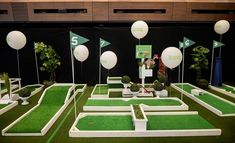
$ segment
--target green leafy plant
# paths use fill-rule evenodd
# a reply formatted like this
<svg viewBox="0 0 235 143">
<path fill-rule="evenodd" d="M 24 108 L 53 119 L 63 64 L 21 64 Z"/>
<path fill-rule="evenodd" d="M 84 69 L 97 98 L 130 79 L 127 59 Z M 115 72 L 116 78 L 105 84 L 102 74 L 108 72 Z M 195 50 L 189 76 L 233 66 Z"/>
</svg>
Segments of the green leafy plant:
<svg viewBox="0 0 235 143">
<path fill-rule="evenodd" d="M 140 88 L 136 83 L 132 83 L 134 84 L 131 84 L 130 89 L 132 92 L 137 92 L 141 89 Z"/>
<path fill-rule="evenodd" d="M 209 85 L 209 84 L 208 80 L 204 79 L 199 79 L 198 81 L 197 79 L 197 84 L 200 88 L 205 89 L 207 89 Z"/>
<path fill-rule="evenodd" d="M 134 104 L 133 107 L 135 115 L 137 119 L 144 119 L 144 117 L 139 105 L 138 104 Z"/>
<path fill-rule="evenodd" d="M 159 91 L 163 90 L 164 88 L 163 84 L 161 82 L 157 81 L 155 81 L 153 85 L 154 90 Z"/>
<path fill-rule="evenodd" d="M 50 79 L 51 81 L 55 81 L 56 79 L 55 71 L 58 67 L 59 65 L 60 67 L 61 63 L 59 59 L 60 59 L 60 57 L 57 53 L 52 47 L 53 46 L 47 45 L 46 45 L 42 42 L 37 42 L 39 43 L 35 43 L 35 49 L 36 53 L 39 53 L 40 55 L 40 59 L 42 62 L 42 66 L 40 68 L 41 71 L 44 71 L 49 73 L 50 75 Z"/>
<path fill-rule="evenodd" d="M 126 83 L 130 83 L 131 80 L 129 76 L 126 75 L 122 77 L 121 82 L 125 84 Z"/>
<path fill-rule="evenodd" d="M 190 69 L 192 69 L 196 71 L 197 75 L 197 80 L 201 79 L 201 77 L 202 69 L 206 69 L 207 71 L 208 67 L 208 62 L 207 55 L 210 51 L 209 49 L 202 46 L 198 46 L 194 48 L 193 49 L 193 54 L 191 54 L 192 56 L 192 58 L 194 62 L 190 67 Z"/>
<path fill-rule="evenodd" d="M 24 88 L 19 91 L 19 96 L 22 97 L 29 97 L 31 94 L 31 90 L 27 88 Z"/>
<path fill-rule="evenodd" d="M 10 82 L 9 78 L 8 73 L 1 73 L 0 75 L 0 79 L 4 81 L 4 86 L 5 86 L 7 90 L 7 94 L 10 95 Z"/>
</svg>

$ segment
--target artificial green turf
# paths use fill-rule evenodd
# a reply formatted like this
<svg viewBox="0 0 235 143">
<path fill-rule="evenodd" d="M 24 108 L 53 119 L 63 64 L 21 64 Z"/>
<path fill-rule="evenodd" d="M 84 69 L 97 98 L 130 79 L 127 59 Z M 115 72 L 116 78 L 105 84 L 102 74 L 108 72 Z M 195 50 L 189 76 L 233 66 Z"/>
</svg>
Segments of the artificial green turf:
<svg viewBox="0 0 235 143">
<path fill-rule="evenodd" d="M 10 104 L 0 104 L 0 109 L 1 109 L 7 106 L 8 105 Z"/>
<path fill-rule="evenodd" d="M 135 99 L 131 99 L 128 101 L 120 100 L 122 99 L 116 100 L 101 100 L 89 99 L 85 105 L 86 106 L 130 106 L 132 104 L 144 104 L 150 106 L 180 106 L 181 104 L 182 103 L 176 100 L 170 99 L 143 99 L 139 100 Z"/>
<path fill-rule="evenodd" d="M 71 86 L 54 86 L 48 90 L 47 91 L 39 107 L 38 107 L 20 121 L 7 131 L 9 133 L 40 133 L 42 129 L 47 123 L 61 107 L 62 106 L 64 105 L 64 101 L 66 97 L 68 91 L 70 87 Z"/>
<path fill-rule="evenodd" d="M 132 118 L 130 115 L 114 116 L 105 116 L 99 115 L 101 116 L 96 115 L 92 116 L 87 116 L 79 120 L 79 121 L 76 126 L 79 130 L 134 130 L 134 127 L 132 122 Z"/>
<path fill-rule="evenodd" d="M 147 115 L 148 120 L 147 125 L 147 130 L 178 130 L 195 129 L 214 129 L 214 127 L 208 122 L 204 119 L 198 115 Z"/>
<path fill-rule="evenodd" d="M 32 92 L 37 88 L 42 87 L 38 85 L 32 85 L 34 86 L 29 86 L 21 88 L 21 89 L 14 93 L 18 94 L 22 89 L 26 88 L 30 90 Z"/>
<path fill-rule="evenodd" d="M 75 90 L 82 89 L 84 89 L 82 88 L 86 85 L 82 85 L 78 84 L 80 85 L 76 85 Z"/>
<path fill-rule="evenodd" d="M 122 84 L 115 84 L 111 83 L 113 84 L 108 84 L 108 88 L 124 88 Z"/>
<path fill-rule="evenodd" d="M 5 84 L 1 84 L 1 90 L 2 90 L 6 89 Z"/>
<path fill-rule="evenodd" d="M 234 94 L 235 94 L 235 90 L 232 88 L 227 86 L 221 85 L 223 86 L 219 86 L 218 88 L 223 89 L 228 92 L 230 92 Z"/>
<path fill-rule="evenodd" d="M 222 112 L 224 114 L 226 114 L 235 113 L 235 106 L 224 101 L 211 95 L 207 93 L 203 93 L 205 94 L 198 96 L 194 96 L 197 98 L 205 102 L 215 108 Z M 183 88 L 186 92 L 191 93 L 191 90 L 194 89 L 193 87 L 187 84 L 185 84 L 184 83 Z M 177 85 L 177 87 L 181 88 L 181 85 Z"/>
<path fill-rule="evenodd" d="M 100 95 L 107 95 L 108 93 L 108 85 L 97 85 L 93 94 Z"/>
</svg>

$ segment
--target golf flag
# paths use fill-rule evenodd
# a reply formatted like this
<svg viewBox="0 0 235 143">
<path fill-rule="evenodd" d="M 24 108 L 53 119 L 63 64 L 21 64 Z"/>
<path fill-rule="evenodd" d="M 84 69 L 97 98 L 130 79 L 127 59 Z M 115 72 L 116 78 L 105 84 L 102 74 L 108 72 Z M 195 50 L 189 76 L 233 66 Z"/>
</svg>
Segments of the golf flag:
<svg viewBox="0 0 235 143">
<path fill-rule="evenodd" d="M 183 42 L 179 41 L 179 49 L 183 48 L 184 46 Z"/>
<path fill-rule="evenodd" d="M 213 40 L 213 48 L 215 48 L 220 47 L 226 45 L 222 43 L 217 41 Z"/>
<path fill-rule="evenodd" d="M 81 36 L 70 31 L 70 48 L 73 48 L 78 45 L 81 45 L 89 41 L 90 40 L 86 38 L 82 36 Z"/>
<path fill-rule="evenodd" d="M 100 38 L 100 48 L 102 48 L 111 44 L 110 42 L 103 40 L 105 39 Z"/>
<path fill-rule="evenodd" d="M 188 48 L 188 47 L 193 45 L 194 43 L 195 45 L 195 42 L 185 37 L 183 39 L 183 48 Z"/>
</svg>

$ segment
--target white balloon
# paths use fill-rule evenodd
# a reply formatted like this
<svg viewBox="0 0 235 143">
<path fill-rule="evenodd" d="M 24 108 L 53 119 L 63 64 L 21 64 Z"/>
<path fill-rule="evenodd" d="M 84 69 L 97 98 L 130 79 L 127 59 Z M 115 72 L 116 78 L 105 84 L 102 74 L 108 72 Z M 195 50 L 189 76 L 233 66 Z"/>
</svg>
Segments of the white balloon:
<svg viewBox="0 0 235 143">
<path fill-rule="evenodd" d="M 182 59 L 182 54 L 180 50 L 178 48 L 174 47 L 169 47 L 165 49 L 164 50 L 161 55 L 161 59 L 164 65 L 169 68 L 172 69 L 176 67 L 181 63 Z"/>
<path fill-rule="evenodd" d="M 149 30 L 147 23 L 143 21 L 139 21 L 141 20 L 134 22 L 131 27 L 131 32 L 134 37 L 138 39 L 140 39 L 146 36 L 148 32 L 148 28 Z"/>
<path fill-rule="evenodd" d="M 14 49 L 18 50 L 24 47 L 26 43 L 26 38 L 24 34 L 22 32 L 18 31 L 12 31 L 10 32 L 9 32 L 6 38 L 6 40 L 9 46 Z"/>
<path fill-rule="evenodd" d="M 76 59 L 81 62 L 85 61 L 88 57 L 89 56 L 89 52 L 88 48 L 84 45 L 80 45 L 76 46 L 73 52 L 73 54 Z"/>
<path fill-rule="evenodd" d="M 111 51 L 107 51 L 103 53 L 100 58 L 100 61 L 103 67 L 107 69 L 111 69 L 116 65 L 117 61 L 117 57 L 115 53 Z"/>
<path fill-rule="evenodd" d="M 229 30 L 230 26 L 229 22 L 226 20 L 220 20 L 216 22 L 214 26 L 214 29 L 217 34 L 223 34 L 227 32 Z"/>
</svg>

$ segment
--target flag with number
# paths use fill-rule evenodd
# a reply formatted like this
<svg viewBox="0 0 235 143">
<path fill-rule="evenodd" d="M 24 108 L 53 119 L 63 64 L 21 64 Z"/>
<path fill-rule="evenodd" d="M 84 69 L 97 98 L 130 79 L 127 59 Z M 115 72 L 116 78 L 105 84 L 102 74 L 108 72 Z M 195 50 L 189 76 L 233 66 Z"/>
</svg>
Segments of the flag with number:
<svg viewBox="0 0 235 143">
<path fill-rule="evenodd" d="M 100 39 L 100 48 L 102 48 L 111 44 L 111 43 L 101 38 Z"/>
<path fill-rule="evenodd" d="M 81 45 L 89 41 L 90 40 L 84 37 L 74 33 L 70 31 L 70 47 L 73 48 L 77 46 L 77 45 Z"/>
<path fill-rule="evenodd" d="M 183 48 L 187 48 L 193 45 L 194 43 L 195 45 L 195 42 L 185 37 L 183 39 Z"/>
<path fill-rule="evenodd" d="M 226 45 L 222 43 L 217 41 L 213 40 L 213 48 L 215 48 L 220 47 Z"/>
</svg>

